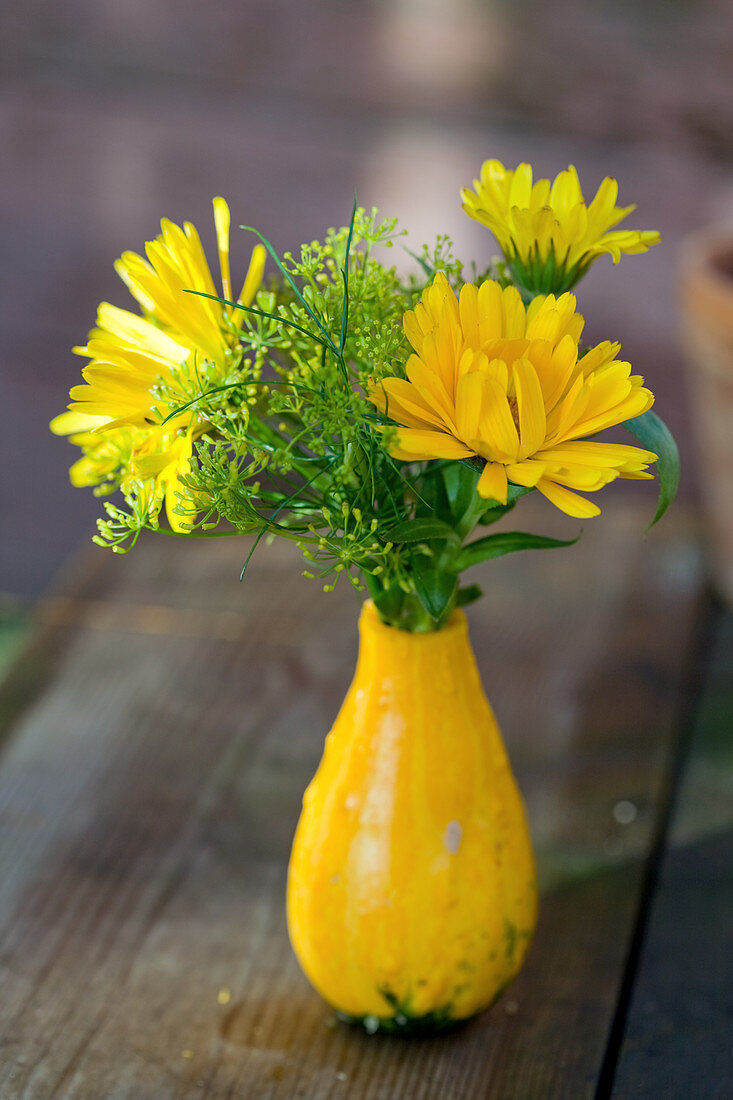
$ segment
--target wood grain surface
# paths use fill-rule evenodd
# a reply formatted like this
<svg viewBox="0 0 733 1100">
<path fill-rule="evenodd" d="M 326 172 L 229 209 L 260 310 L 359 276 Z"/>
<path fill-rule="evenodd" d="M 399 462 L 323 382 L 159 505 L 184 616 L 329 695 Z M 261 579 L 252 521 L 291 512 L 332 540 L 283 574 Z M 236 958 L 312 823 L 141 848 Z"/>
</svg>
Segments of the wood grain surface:
<svg viewBox="0 0 733 1100">
<path fill-rule="evenodd" d="M 676 795 L 658 877 L 651 901 L 646 932 L 613 1091 L 614 1100 L 655 1100 L 659 1097 L 694 1097 L 698 1100 L 727 1100 L 733 1092 L 733 1049 L 731 1024 L 733 1020 L 733 862 L 733 616 L 719 617 L 706 663 L 701 700 L 680 765 Z"/>
<path fill-rule="evenodd" d="M 702 581 L 695 531 L 681 510 L 644 539 L 645 513 L 610 504 L 571 551 L 513 555 L 475 572 L 489 595 L 469 613 L 474 649 L 529 808 L 543 891 L 539 929 L 523 973 L 492 1011 L 432 1041 L 370 1037 L 337 1021 L 300 974 L 287 942 L 283 892 L 289 847 L 302 796 L 355 665 L 358 597 L 345 586 L 328 597 L 299 575 L 301 564 L 290 546 L 261 547 L 242 586 L 236 580 L 247 543 L 226 539 L 203 543 L 153 537 L 125 559 L 91 550 L 42 607 L 34 640 L 2 689 L 4 736 L 0 748 L 0 1095 L 4 1100 L 222 1098 L 418 1100 L 580 1098 L 603 1093 L 606 1053 L 675 768 L 691 667 L 698 651 Z M 533 529 L 547 530 L 548 510 L 539 508 Z"/>
</svg>

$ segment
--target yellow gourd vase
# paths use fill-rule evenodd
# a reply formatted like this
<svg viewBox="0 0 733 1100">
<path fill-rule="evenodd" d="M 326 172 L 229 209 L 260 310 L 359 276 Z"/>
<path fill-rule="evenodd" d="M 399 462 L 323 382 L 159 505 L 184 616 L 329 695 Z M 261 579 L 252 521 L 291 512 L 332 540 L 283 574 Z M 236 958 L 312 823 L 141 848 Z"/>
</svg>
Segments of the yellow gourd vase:
<svg viewBox="0 0 733 1100">
<path fill-rule="evenodd" d="M 410 633 L 382 624 L 371 601 L 366 602 L 360 618 L 360 649 L 355 677 L 325 745 L 323 759 L 305 794 L 290 861 L 287 904 L 290 939 L 304 972 L 326 1001 L 345 1017 L 362 1022 L 367 1029 L 418 1033 L 446 1026 L 484 1010 L 494 1002 L 522 965 L 536 923 L 537 895 L 534 863 L 524 810 L 493 713 L 484 694 L 468 636 L 465 614 L 457 609 L 443 629 L 432 633 Z"/>
</svg>

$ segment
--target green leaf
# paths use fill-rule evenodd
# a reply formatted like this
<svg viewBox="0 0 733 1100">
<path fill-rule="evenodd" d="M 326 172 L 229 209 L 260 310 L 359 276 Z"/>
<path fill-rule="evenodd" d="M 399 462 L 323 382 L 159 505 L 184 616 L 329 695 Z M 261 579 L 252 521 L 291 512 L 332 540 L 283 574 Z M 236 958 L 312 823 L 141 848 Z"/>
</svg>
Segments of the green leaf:
<svg viewBox="0 0 733 1100">
<path fill-rule="evenodd" d="M 476 490 L 480 471 L 467 461 L 455 462 L 445 463 L 441 472 L 458 533 L 463 538 L 468 536 L 477 523 L 483 526 L 487 526 L 499 520 L 511 510 L 518 499 L 534 489 L 509 483 L 506 504 L 502 504 L 489 498 L 481 498 Z"/>
<path fill-rule="evenodd" d="M 185 289 L 183 292 L 209 299 L 220 304 L 229 306 L 242 311 L 274 321 L 278 323 L 295 329 L 322 346 L 326 346 L 321 338 L 310 332 L 302 326 L 279 315 L 264 311 L 260 309 L 201 291 Z"/>
<path fill-rule="evenodd" d="M 530 487 L 513 484 L 509 484 L 507 492 L 507 506 L 514 503 L 522 497 L 534 491 L 534 487 Z"/>
<path fill-rule="evenodd" d="M 264 520 L 264 523 L 247 555 L 240 574 L 240 582 L 243 581 L 247 568 L 259 544 L 264 536 L 274 528 L 280 528 L 280 525 L 275 522 L 282 510 L 313 484 L 322 473 L 322 469 L 317 469 L 315 474 L 298 489 L 288 496 L 284 498 L 268 518 Z M 328 471 L 334 464 L 336 460 L 332 459 L 324 466 Z"/>
<path fill-rule="evenodd" d="M 396 586 L 385 589 L 379 590 L 370 584 L 369 589 L 374 603 L 383 619 L 389 621 L 396 619 L 399 615 L 403 604 L 405 595 L 403 591 Z"/>
<path fill-rule="evenodd" d="M 479 518 L 479 523 L 483 526 L 487 526 L 496 522 L 509 512 L 520 498 L 534 491 L 533 487 L 525 487 L 509 483 L 508 487 L 506 504 L 502 504 L 497 502 L 486 501 L 490 506 Z"/>
<path fill-rule="evenodd" d="M 198 402 L 211 395 L 245 385 L 241 380 L 233 383 L 213 388 L 198 395 L 190 401 L 175 408 L 160 422 L 161 426 L 165 425 L 167 422 Z"/>
<path fill-rule="evenodd" d="M 658 454 L 657 471 L 659 482 L 659 496 L 656 512 L 647 530 L 659 521 L 675 497 L 679 483 L 680 471 L 679 453 L 675 440 L 665 423 L 653 411 L 649 410 L 639 416 L 624 422 L 624 427 L 640 441 L 644 447 Z"/>
<path fill-rule="evenodd" d="M 459 572 L 483 561 L 492 559 L 516 551 L 528 549 L 549 549 L 573 545 L 580 537 L 570 540 L 559 540 L 522 532 L 506 532 L 484 537 L 466 546 L 458 556 L 454 563 L 454 568 Z"/>
<path fill-rule="evenodd" d="M 478 521 L 481 526 L 489 526 L 496 522 L 502 518 L 515 507 L 515 503 L 512 502 L 505 505 L 499 505 L 489 508 L 480 516 Z"/>
<path fill-rule="evenodd" d="M 450 525 L 440 520 L 432 518 L 419 518 L 403 522 L 385 532 L 383 536 L 385 540 L 395 543 L 420 542 L 434 539 L 457 538 L 456 534 Z"/>
<path fill-rule="evenodd" d="M 459 588 L 456 597 L 456 605 L 460 607 L 465 606 L 477 600 L 483 596 L 483 592 L 479 585 L 471 585 Z"/>
<path fill-rule="evenodd" d="M 437 519 L 444 522 L 453 527 L 453 515 L 440 468 L 430 465 L 425 472 L 420 482 L 420 498 L 416 510 L 414 518 L 427 519 Z"/>
<path fill-rule="evenodd" d="M 441 472 L 452 514 L 459 523 L 474 502 L 477 492 L 476 488 L 480 471 L 462 462 L 452 462 L 447 464 L 442 468 Z"/>
<path fill-rule="evenodd" d="M 357 195 L 355 189 L 353 207 L 349 227 L 345 256 L 344 266 L 342 270 L 343 286 L 344 287 L 339 349 L 341 355 L 344 350 L 348 328 L 349 300 L 349 283 L 350 257 L 357 207 Z"/>
<path fill-rule="evenodd" d="M 406 245 L 401 245 L 402 249 L 421 266 L 428 278 L 432 278 L 435 274 L 435 270 L 432 266 L 428 264 L 426 260 L 412 251 Z"/>
<path fill-rule="evenodd" d="M 289 284 L 296 297 L 323 335 L 328 345 L 335 354 L 339 353 L 331 337 L 301 292 L 290 274 L 283 265 L 272 244 L 255 227 L 242 225 L 241 229 L 255 234 L 271 256 L 281 274 Z"/>
<path fill-rule="evenodd" d="M 416 592 L 421 603 L 430 616 L 437 622 L 443 617 L 451 604 L 457 582 L 454 573 L 447 573 L 427 560 L 416 569 L 413 574 Z"/>
</svg>

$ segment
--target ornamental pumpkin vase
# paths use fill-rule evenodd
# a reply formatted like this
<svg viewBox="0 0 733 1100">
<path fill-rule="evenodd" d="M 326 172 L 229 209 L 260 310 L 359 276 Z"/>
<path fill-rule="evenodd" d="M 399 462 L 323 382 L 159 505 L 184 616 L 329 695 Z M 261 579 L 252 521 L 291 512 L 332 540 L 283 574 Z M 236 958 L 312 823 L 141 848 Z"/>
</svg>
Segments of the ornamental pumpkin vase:
<svg viewBox="0 0 733 1100">
<path fill-rule="evenodd" d="M 535 926 L 537 909 L 536 875 L 524 809 L 493 713 L 484 694 L 468 636 L 465 614 L 457 609 L 442 630 L 414 634 L 385 625 L 369 600 L 360 617 L 360 650 L 354 679 L 326 743 L 322 761 L 305 794 L 289 866 L 287 907 L 290 939 L 304 972 L 326 1001 L 345 1018 L 363 1023 L 366 1029 L 418 1033 L 446 1026 L 488 1008 L 520 970 Z"/>
</svg>

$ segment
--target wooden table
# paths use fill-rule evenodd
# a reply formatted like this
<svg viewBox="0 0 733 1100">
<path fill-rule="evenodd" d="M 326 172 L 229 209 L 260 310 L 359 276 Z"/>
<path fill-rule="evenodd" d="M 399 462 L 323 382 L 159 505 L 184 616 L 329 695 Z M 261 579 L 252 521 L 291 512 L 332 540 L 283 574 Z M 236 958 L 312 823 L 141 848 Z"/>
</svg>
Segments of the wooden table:
<svg viewBox="0 0 733 1100">
<path fill-rule="evenodd" d="M 283 916 L 287 854 L 302 795 L 354 666 L 357 601 L 346 585 L 329 597 L 300 576 L 300 562 L 289 546 L 261 547 L 241 588 L 236 577 L 247 546 L 238 539 L 196 542 L 153 537 L 124 559 L 94 549 L 77 559 L 60 588 L 40 605 L 34 638 L 4 683 L 0 703 L 4 733 L 0 758 L 0 1097 L 14 1098 L 360 1098 L 406 1100 L 730 1097 L 730 1074 L 731 853 L 733 765 L 731 747 L 733 626 L 706 596 L 696 529 L 681 507 L 644 539 L 645 512 L 610 502 L 572 550 L 512 556 L 475 571 L 489 593 L 470 613 L 473 645 L 529 807 L 543 894 L 538 933 L 522 974 L 493 1010 L 453 1032 L 427 1041 L 372 1037 L 338 1022 L 307 984 L 290 953 Z M 539 507 L 526 529 L 548 531 L 548 507 Z"/>
</svg>

